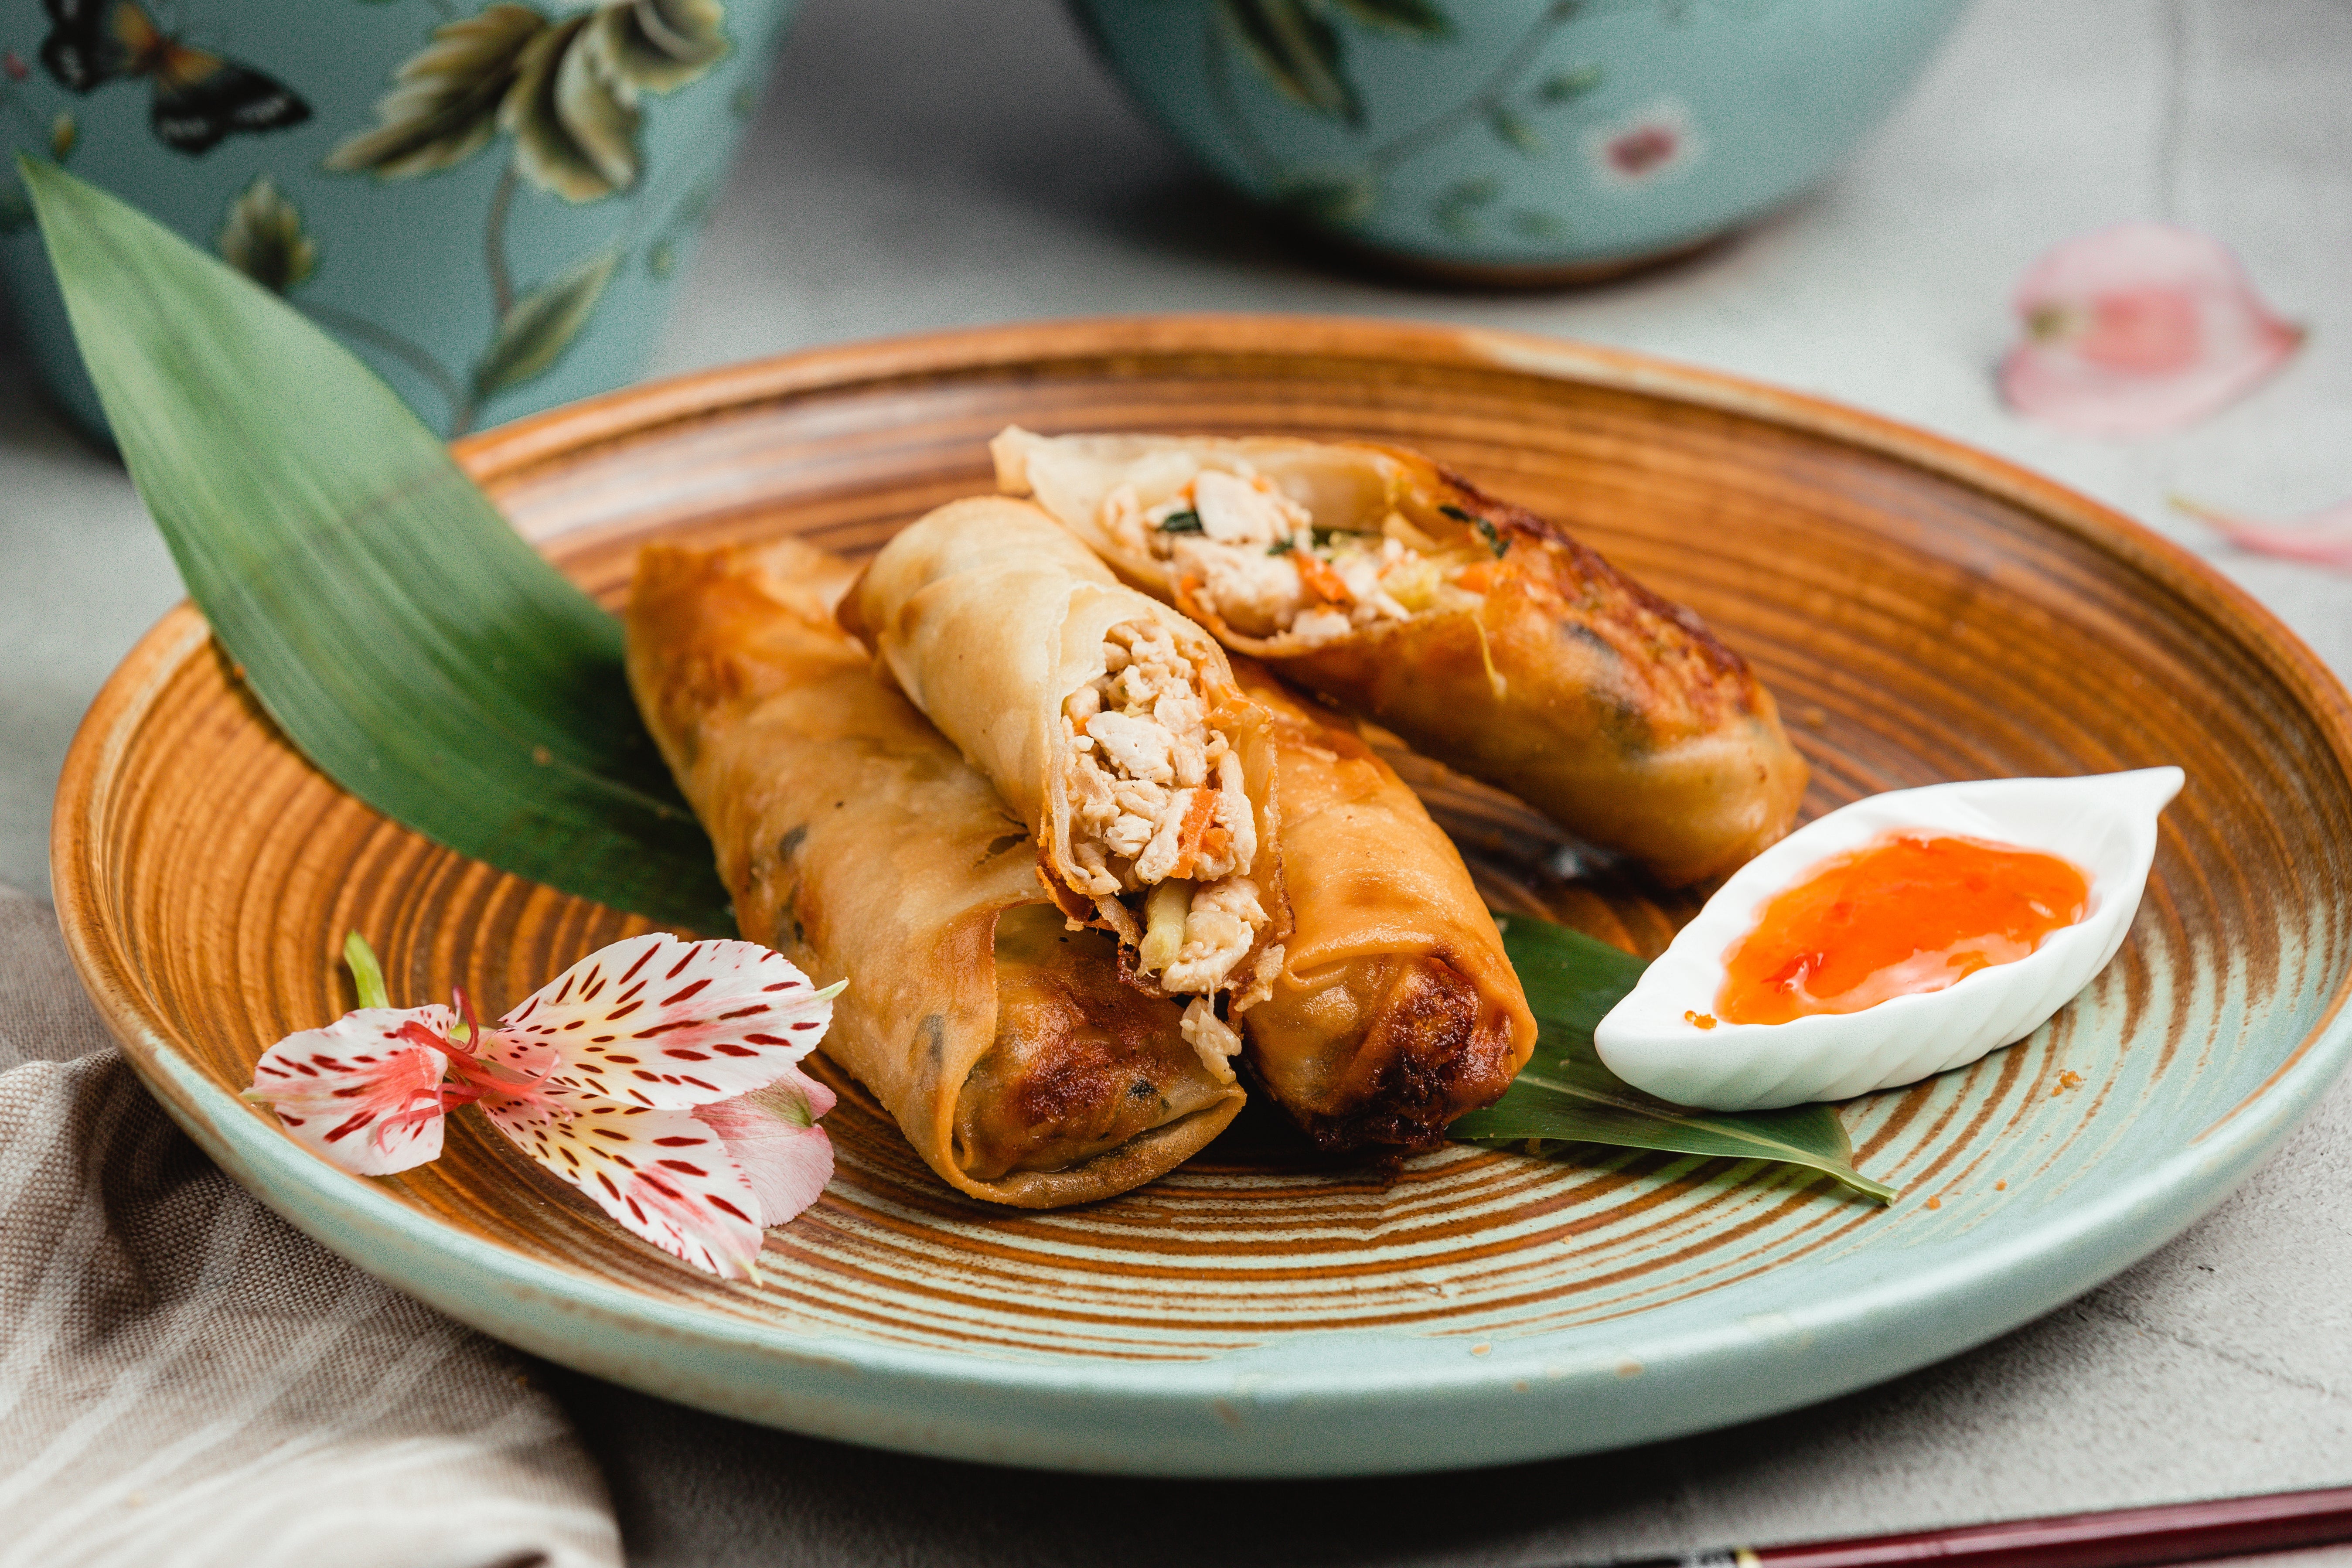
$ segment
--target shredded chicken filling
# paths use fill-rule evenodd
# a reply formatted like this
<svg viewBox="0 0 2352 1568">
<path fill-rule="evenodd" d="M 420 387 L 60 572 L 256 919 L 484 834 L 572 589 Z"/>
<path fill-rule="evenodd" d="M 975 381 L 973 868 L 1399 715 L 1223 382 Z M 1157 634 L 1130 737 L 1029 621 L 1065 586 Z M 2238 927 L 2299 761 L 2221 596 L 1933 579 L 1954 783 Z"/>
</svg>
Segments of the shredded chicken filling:
<svg viewBox="0 0 2352 1568">
<path fill-rule="evenodd" d="M 1242 636 L 1310 644 L 1328 641 L 1356 629 L 1435 610 L 1475 606 L 1483 594 L 1480 567 L 1492 557 L 1447 551 L 1401 514 L 1391 511 L 1374 528 L 1323 526 L 1268 478 L 1245 471 L 1202 469 L 1171 496 L 1147 503 L 1133 484 L 1116 487 L 1103 501 L 1103 525 L 1123 548 L 1167 563 L 1172 574 L 1206 608 Z"/>
<path fill-rule="evenodd" d="M 1257 858 L 1257 827 L 1238 758 L 1228 739 L 1209 722 L 1199 670 L 1163 626 L 1150 620 L 1115 626 L 1105 637 L 1106 673 L 1064 700 L 1063 720 L 1076 754 L 1066 787 L 1076 877 L 1111 925 L 1139 944 L 1138 968 L 1171 994 L 1208 995 L 1223 989 L 1267 922 L 1258 887 L 1244 872 Z"/>
</svg>

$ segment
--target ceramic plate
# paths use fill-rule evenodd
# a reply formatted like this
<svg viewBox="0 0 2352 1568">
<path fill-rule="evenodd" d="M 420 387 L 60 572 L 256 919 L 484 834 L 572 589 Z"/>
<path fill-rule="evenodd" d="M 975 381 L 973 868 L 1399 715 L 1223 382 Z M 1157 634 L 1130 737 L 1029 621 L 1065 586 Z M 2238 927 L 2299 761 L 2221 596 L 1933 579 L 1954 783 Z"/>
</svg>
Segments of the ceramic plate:
<svg viewBox="0 0 2352 1568">
<path fill-rule="evenodd" d="M 148 635 L 99 697 L 67 763 L 52 865 L 61 916 L 83 976 L 149 1084 L 215 1160 L 296 1225 L 380 1277 L 530 1352 L 677 1400 L 804 1432 L 943 1456 L 1152 1475 L 1330 1475 L 1474 1465 L 1585 1451 L 1721 1425 L 1832 1395 L 1955 1352 L 2052 1309 L 2168 1239 L 2244 1178 L 2308 1110 L 2352 1050 L 2352 708 L 2320 664 L 2263 611 L 2195 562 L 2106 510 L 1990 458 L 1847 410 L 1642 358 L 1520 337 L 1328 321 L 1205 318 L 1013 328 L 814 353 L 620 394 L 474 437 L 462 457 L 524 531 L 610 604 L 643 538 L 753 539 L 791 531 L 860 553 L 935 503 L 989 486 L 985 438 L 1003 425 L 1376 437 L 1412 444 L 1567 526 L 1656 588 L 1696 607 L 1759 669 L 1815 770 L 1809 816 L 1868 792 L 1951 778 L 2183 766 L 2145 902 L 2118 961 L 2050 1026 L 1967 1069 L 1842 1107 L 1864 1170 L 1905 1190 L 1887 1210 L 1777 1167 L 1609 1152 L 1557 1163 L 1454 1146 L 1386 1173 L 1306 1163 L 1249 1120 L 1182 1170 L 1114 1202 L 1045 1215 L 977 1207 L 933 1180 L 870 1100 L 848 1088 L 832 1120 L 840 1172 L 817 1207 L 770 1237 L 758 1289 L 697 1278 L 610 1226 L 465 1112 L 441 1161 L 394 1180 L 352 1178 L 312 1158 L 236 1096 L 267 1044 L 346 1005 L 333 954 L 347 927 L 377 943 L 399 1002 L 446 996 L 460 982 L 495 1013 L 636 921 L 436 849 L 342 794 L 277 735 L 185 606 Z M 1447 791 L 1446 816 L 1503 908 L 1537 909 L 1650 953 L 1691 910 L 1579 864 L 1503 801 Z"/>
</svg>

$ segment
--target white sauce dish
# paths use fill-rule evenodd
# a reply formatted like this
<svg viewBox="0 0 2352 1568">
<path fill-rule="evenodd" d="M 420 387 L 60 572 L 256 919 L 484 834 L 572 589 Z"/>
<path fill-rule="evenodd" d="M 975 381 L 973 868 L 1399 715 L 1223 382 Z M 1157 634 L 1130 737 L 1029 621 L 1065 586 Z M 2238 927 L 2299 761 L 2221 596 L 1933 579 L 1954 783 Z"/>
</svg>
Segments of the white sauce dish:
<svg viewBox="0 0 2352 1568">
<path fill-rule="evenodd" d="M 2032 1033 L 2081 991 L 2115 957 L 2137 908 L 2155 850 L 2158 814 L 2183 786 L 2181 769 L 2162 767 L 2083 777 L 1966 781 L 1887 793 L 1853 803 L 1797 830 L 1735 873 L 1599 1025 L 1594 1038 L 1601 1059 L 1620 1078 L 1649 1093 L 1680 1104 L 1723 1110 L 1766 1110 L 1812 1100 L 1833 1100 L 1905 1084 L 1964 1065 Z M 1857 1012 L 1816 1014 L 1777 1024 L 1694 1023 L 1685 1014 L 1711 1015 L 1726 977 L 1726 954 L 1755 926 L 1763 905 L 1833 858 L 1894 832 L 1910 830 L 1969 837 L 2057 855 L 2089 876 L 2089 908 L 2081 921 L 2053 932 L 2027 957 L 1976 971 L 1940 991 L 1898 995 Z"/>
</svg>

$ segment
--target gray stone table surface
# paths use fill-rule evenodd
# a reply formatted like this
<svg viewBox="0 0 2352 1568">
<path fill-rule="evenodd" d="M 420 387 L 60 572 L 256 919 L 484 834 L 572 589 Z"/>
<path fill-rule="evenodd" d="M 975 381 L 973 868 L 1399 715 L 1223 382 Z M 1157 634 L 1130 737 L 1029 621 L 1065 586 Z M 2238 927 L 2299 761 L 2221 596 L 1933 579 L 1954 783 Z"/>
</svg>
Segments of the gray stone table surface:
<svg viewBox="0 0 2352 1568">
<path fill-rule="evenodd" d="M 826 342 L 1021 318 L 1191 310 L 1344 312 L 1495 325 L 1636 347 L 1847 400 L 1993 449 L 2073 483 L 2197 550 L 2268 604 L 2341 672 L 2352 672 L 2352 577 L 2227 552 L 2167 504 L 2170 494 L 2284 516 L 2352 495 L 2352 14 L 2343 0 L 1984 0 L 1892 123 L 1837 177 L 1790 208 L 1687 264 L 1582 293 L 1502 296 L 1429 292 L 1332 271 L 1270 239 L 1124 104 L 1050 0 L 810 0 L 713 224 L 656 368 L 667 372 Z M 877 1454 L 742 1426 L 548 1369 L 607 1468 L 635 1558 L 646 1563 L 1527 1563 L 1881 1530 L 2352 1480 L 2352 1092 L 2339 1092 L 2242 1192 L 2168 1248 L 2035 1326 L 1894 1384 L 1786 1416 L 1625 1454 L 1418 1480 L 1221 1485 L 1036 1476 Z M 2230 242 L 2275 305 L 2315 329 L 2294 365 L 2246 402 L 2184 435 L 2134 446 L 2082 441 L 2018 420 L 1991 391 L 2013 279 L 2049 244 L 2104 223 L 2149 216 L 2192 224 Z M 118 467 L 64 431 L 9 367 L 0 405 L 0 880 L 43 888 L 48 799 L 70 731 L 103 676 L 179 588 Z"/>
</svg>

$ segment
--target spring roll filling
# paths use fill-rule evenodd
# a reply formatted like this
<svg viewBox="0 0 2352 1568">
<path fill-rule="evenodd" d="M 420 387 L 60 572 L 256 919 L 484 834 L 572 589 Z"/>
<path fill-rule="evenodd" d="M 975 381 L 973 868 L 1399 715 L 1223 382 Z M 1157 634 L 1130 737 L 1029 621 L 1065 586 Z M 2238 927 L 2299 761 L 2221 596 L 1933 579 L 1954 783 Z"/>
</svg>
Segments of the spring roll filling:
<svg viewBox="0 0 2352 1568">
<path fill-rule="evenodd" d="M 1199 668 L 1156 620 L 1115 625 L 1104 637 L 1105 673 L 1065 699 L 1062 718 L 1075 758 L 1065 786 L 1070 809 L 1072 880 L 1122 938 L 1138 944 L 1137 968 L 1170 994 L 1207 996 L 1223 988 L 1268 921 L 1257 885 L 1241 871 L 1257 857 L 1256 826 L 1239 758 L 1227 736 L 1210 722 Z"/>
<path fill-rule="evenodd" d="M 1494 555 L 1483 547 L 1446 548 L 1395 510 L 1368 529 L 1359 521 L 1320 522 L 1269 479 L 1236 458 L 1234 471 L 1202 468 L 1178 484 L 1172 472 L 1118 486 L 1102 501 L 1101 525 L 1122 548 L 1164 563 L 1194 600 L 1241 635 L 1297 647 L 1327 642 L 1360 628 L 1433 611 L 1475 608 L 1484 596 Z"/>
</svg>

